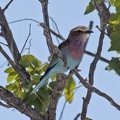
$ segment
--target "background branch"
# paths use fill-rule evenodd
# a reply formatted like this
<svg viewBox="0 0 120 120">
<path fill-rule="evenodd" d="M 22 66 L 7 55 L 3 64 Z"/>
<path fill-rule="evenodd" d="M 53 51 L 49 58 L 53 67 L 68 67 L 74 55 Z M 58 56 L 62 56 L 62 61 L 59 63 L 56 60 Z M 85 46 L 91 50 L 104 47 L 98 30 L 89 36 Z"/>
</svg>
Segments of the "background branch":
<svg viewBox="0 0 120 120">
<path fill-rule="evenodd" d="M 41 4 L 42 6 L 42 10 L 43 14 L 44 24 L 48 27 L 46 29 L 48 28 L 49 29 L 50 28 L 49 24 L 49 20 L 48 9 L 48 0 L 38 0 Z M 49 51 L 52 56 L 53 50 L 53 43 L 51 35 L 49 31 L 49 30 L 45 30 L 45 28 L 44 28 L 44 34 L 46 38 L 47 43 L 49 50 Z M 46 33 L 45 34 L 46 31 L 48 32 Z"/>
<path fill-rule="evenodd" d="M 110 104 L 114 106 L 114 107 L 120 111 L 120 105 L 115 102 L 110 96 L 103 92 L 92 86 L 88 83 L 86 82 L 87 80 L 82 78 L 82 77 L 75 68 L 73 71 L 83 85 L 85 87 L 92 92 L 97 94 L 97 95 L 101 96 L 107 100 L 108 100 Z"/>
<path fill-rule="evenodd" d="M 94 74 L 96 67 L 97 64 L 100 58 L 102 50 L 104 36 L 105 34 L 105 29 L 107 24 L 109 20 L 110 19 L 105 20 L 105 17 L 103 20 L 104 15 L 103 17 L 104 14 L 101 14 L 107 9 L 103 2 L 101 2 L 98 6 L 97 3 L 93 0 L 91 1 L 95 4 L 93 4 L 97 10 L 98 11 L 101 22 L 100 26 L 101 30 L 101 35 L 100 33 L 99 41 L 97 49 L 97 52 L 91 64 L 90 63 L 89 76 L 89 83 L 92 87 L 94 83 Z M 90 102 L 92 94 L 92 92 L 89 88 L 87 91 L 86 97 L 83 99 L 83 103 L 81 115 L 81 120 L 84 120 L 86 118 L 88 107 L 88 105 Z M 103 5 L 103 6 L 100 5 L 104 4 Z"/>
<path fill-rule="evenodd" d="M 13 1 L 14 0 L 10 0 L 10 1 L 5 7 L 3 10 L 5 13 L 5 11 L 10 5 Z"/>
<path fill-rule="evenodd" d="M 20 74 L 20 79 L 22 83 L 22 84 L 24 87 L 28 85 L 30 81 L 30 77 L 28 73 L 26 71 L 24 67 L 19 64 L 19 59 L 20 61 L 21 56 L 18 49 L 14 39 L 11 31 L 8 25 L 6 18 L 4 14 L 4 12 L 0 7 L 0 24 L 2 28 L 3 34 L 4 32 L 4 37 L 8 45 L 8 47 L 13 57 L 14 61 L 14 66 L 17 66 L 21 72 L 18 72 L 19 76 Z M 20 73 L 24 74 L 24 78 L 21 74 Z"/>
</svg>

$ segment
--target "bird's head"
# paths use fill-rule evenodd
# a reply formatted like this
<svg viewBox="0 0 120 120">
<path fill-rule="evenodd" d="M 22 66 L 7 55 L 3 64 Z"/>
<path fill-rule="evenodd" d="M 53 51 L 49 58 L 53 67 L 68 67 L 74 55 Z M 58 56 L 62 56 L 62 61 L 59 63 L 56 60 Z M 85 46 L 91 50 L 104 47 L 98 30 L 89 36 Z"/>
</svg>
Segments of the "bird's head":
<svg viewBox="0 0 120 120">
<path fill-rule="evenodd" d="M 76 38 L 80 39 L 84 41 L 86 41 L 88 38 L 90 33 L 93 33 L 93 31 L 89 30 L 87 27 L 83 26 L 79 26 L 74 28 L 70 31 L 69 38 L 74 38 L 72 39 Z"/>
</svg>

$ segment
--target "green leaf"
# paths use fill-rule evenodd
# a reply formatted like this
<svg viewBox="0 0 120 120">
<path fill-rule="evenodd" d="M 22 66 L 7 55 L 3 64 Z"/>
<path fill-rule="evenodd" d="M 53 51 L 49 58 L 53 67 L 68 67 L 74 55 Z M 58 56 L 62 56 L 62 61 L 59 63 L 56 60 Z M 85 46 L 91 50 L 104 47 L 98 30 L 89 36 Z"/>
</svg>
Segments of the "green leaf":
<svg viewBox="0 0 120 120">
<path fill-rule="evenodd" d="M 116 71 L 117 74 L 120 75 L 120 58 L 111 58 L 113 59 L 109 62 L 109 66 Z"/>
<path fill-rule="evenodd" d="M 32 64 L 34 68 L 38 67 L 38 62 L 35 60 L 31 60 L 31 64 Z"/>
<path fill-rule="evenodd" d="M 119 24 L 120 21 L 119 16 L 120 18 L 120 13 L 112 13 L 109 21 L 111 24 L 116 24 L 114 25 Z"/>
<path fill-rule="evenodd" d="M 42 112 L 42 104 L 40 100 L 39 99 L 35 99 L 32 103 L 34 105 L 35 109 L 36 109 L 40 112 Z"/>
<path fill-rule="evenodd" d="M 120 51 L 120 31 L 115 31 L 117 32 L 112 32 L 110 36 L 111 42 L 111 48 L 110 46 L 109 51 L 115 50 Z"/>
<path fill-rule="evenodd" d="M 35 93 L 31 95 L 30 95 L 27 101 L 28 101 L 31 105 L 33 101 L 39 98 L 38 97 Z"/>
<path fill-rule="evenodd" d="M 43 99 L 38 96 L 39 98 L 34 100 L 32 103 L 34 105 L 35 109 L 36 109 L 40 112 L 42 113 L 40 114 L 44 114 L 46 110 L 46 106 L 48 105 L 50 101 L 49 98 L 45 99 Z M 42 102 L 41 103 L 41 101 L 42 101 Z"/>
<path fill-rule="evenodd" d="M 19 63 L 25 67 L 30 67 L 32 65 L 34 67 L 39 66 L 41 63 L 41 61 L 40 61 L 32 55 L 31 54 L 29 55 L 23 55 L 20 60 Z"/>
<path fill-rule="evenodd" d="M 92 2 L 89 2 L 89 4 L 86 9 L 84 13 L 85 15 L 90 13 L 95 10 L 94 5 L 93 6 Z"/>
<path fill-rule="evenodd" d="M 4 72 L 9 74 L 10 73 L 16 70 L 13 69 L 13 67 L 8 67 L 10 68 L 7 68 Z"/>
<path fill-rule="evenodd" d="M 38 90 L 38 94 L 42 97 L 40 98 L 47 99 L 49 98 L 49 93 L 43 89 L 42 88 Z"/>
<path fill-rule="evenodd" d="M 57 81 L 53 81 L 49 83 L 49 87 L 52 87 L 50 88 L 54 89 L 56 82 Z"/>
<path fill-rule="evenodd" d="M 32 79 L 31 83 L 32 85 L 36 85 L 40 80 L 41 75 L 40 77 L 40 75 L 35 75 L 31 77 L 33 78 Z"/>
<path fill-rule="evenodd" d="M 12 72 L 8 75 L 7 80 L 8 83 L 14 80 L 16 80 L 14 79 L 18 77 L 18 73 L 15 71 Z"/>
<path fill-rule="evenodd" d="M 18 89 L 19 85 L 18 82 L 13 82 L 15 83 L 11 83 L 5 87 L 10 91 L 13 91 L 17 89 Z"/>
<path fill-rule="evenodd" d="M 46 64 L 42 64 L 40 67 L 40 71 L 41 70 L 45 71 L 47 69 L 48 65 L 48 63 L 44 63 Z"/>
<path fill-rule="evenodd" d="M 56 79 L 56 74 L 52 75 L 51 79 L 52 81 Z"/>
<path fill-rule="evenodd" d="M 74 91 L 76 84 L 72 76 L 70 79 L 66 81 L 66 84 L 64 90 L 64 95 L 66 100 L 70 103 L 72 103 L 74 96 Z"/>
<path fill-rule="evenodd" d="M 114 5 L 114 2 L 117 0 L 110 0 L 111 4 Z"/>
<path fill-rule="evenodd" d="M 115 8 L 116 6 L 116 11 L 119 12 L 120 12 L 120 0 L 116 0 L 114 4 Z"/>
<path fill-rule="evenodd" d="M 84 120 L 91 120 L 93 119 L 86 117 L 88 118 L 84 118 Z"/>
</svg>

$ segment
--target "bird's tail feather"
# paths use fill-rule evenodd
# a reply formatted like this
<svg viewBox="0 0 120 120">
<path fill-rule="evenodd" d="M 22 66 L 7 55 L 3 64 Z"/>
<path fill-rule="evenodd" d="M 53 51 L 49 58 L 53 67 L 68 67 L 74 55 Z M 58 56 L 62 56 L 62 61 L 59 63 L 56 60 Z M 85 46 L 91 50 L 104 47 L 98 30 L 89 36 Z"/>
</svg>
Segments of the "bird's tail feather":
<svg viewBox="0 0 120 120">
<path fill-rule="evenodd" d="M 56 63 L 47 69 L 45 73 L 41 78 L 40 81 L 35 87 L 30 94 L 30 95 L 34 93 L 41 87 L 45 84 L 52 75 L 56 73 L 55 71 L 57 70 L 51 68 L 55 67 L 58 62 Z"/>
<path fill-rule="evenodd" d="M 34 93 L 41 87 L 46 83 L 51 76 L 50 73 L 45 74 L 47 75 L 42 76 L 41 80 L 35 87 L 30 94 L 30 95 Z"/>
</svg>

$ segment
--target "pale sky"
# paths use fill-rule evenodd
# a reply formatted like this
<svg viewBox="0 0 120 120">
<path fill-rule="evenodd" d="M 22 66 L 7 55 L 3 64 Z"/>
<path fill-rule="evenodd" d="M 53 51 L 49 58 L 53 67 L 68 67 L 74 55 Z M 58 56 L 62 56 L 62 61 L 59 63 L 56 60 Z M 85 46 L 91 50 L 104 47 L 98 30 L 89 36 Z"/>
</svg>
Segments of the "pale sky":
<svg viewBox="0 0 120 120">
<path fill-rule="evenodd" d="M 53 18 L 56 22 L 58 26 L 59 30 L 61 34 L 66 39 L 71 28 L 81 25 L 88 26 L 91 19 L 94 23 L 93 30 L 94 32 L 90 37 L 87 47 L 87 50 L 96 53 L 99 35 L 100 34 L 99 30 L 94 26 L 98 25 L 99 27 L 99 20 L 98 13 L 95 11 L 92 13 L 88 15 L 84 15 L 84 12 L 88 4 L 89 0 L 71 0 L 73 1 L 67 0 L 61 0 L 57 1 L 53 0 L 49 0 L 49 16 Z M 31 43 L 31 48 L 30 52 L 40 60 L 44 63 L 44 62 L 48 62 L 49 51 L 48 50 L 46 43 L 45 38 L 43 35 L 43 29 L 36 23 L 29 21 L 25 21 L 23 22 L 15 23 L 10 25 L 14 37 L 18 46 L 19 50 L 21 50 L 24 43 L 28 35 L 29 30 L 29 26 L 30 22 L 32 26 L 31 37 L 30 35 Z M 14 0 L 5 13 L 8 21 L 9 22 L 21 19 L 27 18 L 31 18 L 36 20 L 40 22 L 43 22 L 41 9 L 41 6 L 38 0 Z M 95 72 L 95 76 L 94 87 L 95 87 L 111 96 L 119 105 L 120 101 L 120 95 L 118 94 L 120 82 L 118 74 L 117 76 L 114 71 L 106 71 L 105 68 L 107 65 L 106 63 L 99 61 Z M 105 99 L 101 97 L 94 93 L 93 92 L 92 98 L 90 102 L 88 110 L 87 117 L 91 118 L 94 120 L 115 120 L 120 119 L 120 112 L 115 108 Z M 67 103 L 62 119 L 63 120 L 73 120 L 77 114 L 81 112 L 82 106 L 82 97 L 86 97 L 86 88 L 83 86 L 76 91 L 74 99 L 73 102 L 70 104 Z M 0 119 L 3 120 L 29 120 L 29 118 L 17 111 L 11 111 L 14 109 L 8 109 L 1 106 L 0 105 L 1 116 L 0 114 Z M 89 77 L 88 76 L 90 64 L 91 63 L 93 59 L 91 56 L 85 55 L 79 67 L 81 70 L 80 74 L 85 78 Z M 102 56 L 110 60 L 112 55 L 113 56 L 119 56 L 114 52 L 108 52 L 107 50 L 109 49 L 110 45 L 110 41 L 108 37 L 105 37 L 104 42 L 102 53 Z M 0 84 L 1 85 L 5 86 L 7 84 L 5 80 L 6 80 L 7 75 L 3 72 L 7 67 L 5 64 L 0 70 L 1 77 Z M 56 120 L 58 120 L 65 101 L 64 97 L 61 97 L 58 104 L 57 112 L 57 116 Z M 0 4 L 2 8 L 10 1 L 7 0 L 0 0 Z M 0 54 L 0 60 L 1 58 L 0 66 L 7 60 Z M 58 44 L 55 37 L 53 37 L 53 40 L 54 44 L 58 45 Z M 79 80 L 75 77 L 74 77 L 76 81 L 76 85 L 79 86 Z M 9 53 L 9 50 L 4 47 L 7 52 Z M 27 54 L 27 53 L 26 49 L 23 54 Z M 4 42 L 4 40 L 0 38 L 0 41 Z M 28 43 L 26 47 L 28 47 L 30 43 Z M 51 28 L 52 28 L 52 24 L 51 23 Z"/>
</svg>

